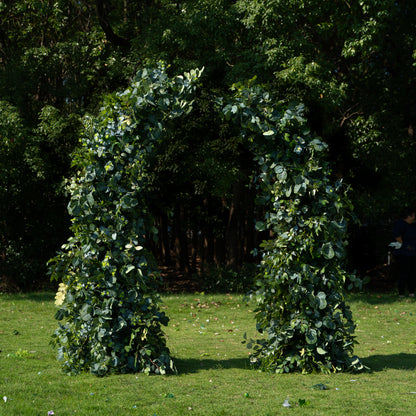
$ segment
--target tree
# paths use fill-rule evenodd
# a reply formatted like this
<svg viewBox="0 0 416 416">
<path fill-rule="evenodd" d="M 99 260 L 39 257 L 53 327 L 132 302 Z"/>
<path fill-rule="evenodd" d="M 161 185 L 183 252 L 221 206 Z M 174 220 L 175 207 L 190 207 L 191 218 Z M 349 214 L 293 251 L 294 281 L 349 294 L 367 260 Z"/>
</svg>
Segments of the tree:
<svg viewBox="0 0 416 416">
<path fill-rule="evenodd" d="M 248 2 L 238 1 L 239 10 L 245 15 L 245 23 L 252 35 L 260 39 L 257 53 L 266 70 L 272 71 L 275 76 L 274 86 L 280 93 L 304 102 L 312 128 L 324 137 L 330 146 L 331 157 L 336 163 L 336 173 L 353 177 L 355 189 L 354 197 L 358 211 L 367 219 L 387 216 L 408 197 L 412 190 L 405 182 L 397 187 L 397 174 L 393 186 L 391 173 L 399 161 L 406 164 L 413 158 L 413 145 L 407 156 L 400 152 L 391 154 L 391 149 L 409 148 L 407 131 L 412 118 L 414 104 L 411 98 L 415 75 L 413 51 L 414 36 L 413 5 L 387 0 L 375 3 L 370 1 L 356 2 L 283 1 L 277 0 Z M 385 191 L 394 197 L 387 200 Z"/>
<path fill-rule="evenodd" d="M 229 242 L 247 240 L 224 261 L 241 267 L 241 261 L 251 260 L 247 254 L 257 235 L 247 236 L 246 218 L 256 216 L 251 195 L 243 191 L 247 183 L 245 167 L 250 156 L 238 143 L 232 130 L 217 120 L 210 132 L 205 127 L 211 116 L 206 108 L 211 97 L 225 95 L 230 85 L 256 77 L 279 97 L 305 103 L 305 114 L 312 129 L 328 143 L 334 176 L 347 178 L 353 185 L 352 199 L 362 222 L 390 221 L 404 201 L 413 204 L 414 187 L 407 174 L 413 175 L 415 144 L 411 133 L 414 123 L 414 21 L 415 7 L 412 2 L 335 0 L 331 2 L 289 0 L 203 0 L 127 2 L 123 0 L 98 0 L 94 2 L 68 0 L 4 1 L 0 7 L 0 97 L 15 107 L 27 131 L 27 154 L 34 153 L 32 176 L 43 172 L 36 180 L 39 191 L 34 201 L 47 218 L 65 218 L 66 199 L 62 192 L 62 179 L 71 175 L 70 154 L 77 147 L 79 122 L 86 114 L 96 114 L 107 92 L 123 90 L 137 71 L 162 59 L 167 63 L 167 72 L 171 75 L 204 66 L 204 83 L 198 99 L 199 112 L 193 122 L 192 130 L 184 128 L 183 133 L 198 135 L 198 143 L 204 143 L 198 155 L 200 177 L 195 177 L 192 185 L 177 180 L 178 195 L 184 195 L 182 207 L 173 200 L 160 212 L 162 205 L 158 200 L 154 205 L 165 228 L 175 209 L 185 213 L 202 212 L 203 223 L 187 225 L 188 230 L 203 227 L 207 263 L 221 263 L 216 247 L 225 246 L 218 235 L 226 233 Z M 180 155 L 183 135 L 177 134 L 171 137 L 169 158 L 162 146 L 154 156 L 156 169 L 161 176 L 172 170 L 171 165 L 173 153 Z M 37 233 L 43 243 L 58 247 L 57 236 L 69 225 L 49 222 L 50 227 L 40 227 Z M 215 180 L 203 184 L 202 173 L 212 174 L 212 160 L 219 160 L 231 170 L 215 188 Z M 31 252 L 41 265 L 50 254 L 43 249 Z M 67 118 L 73 128 L 60 135 L 61 119 Z M 185 247 L 184 232 L 170 238 Z M 190 168 L 193 158 L 182 158 L 181 164 Z M 15 235 L 24 245 L 25 238 L 16 227 Z M 213 132 L 218 125 L 222 138 L 215 138 Z M 36 276 L 42 276 L 46 268 L 39 266 Z M 42 133 L 44 123 L 48 123 L 48 134 Z M 218 197 L 226 188 L 226 198 Z M 160 187 L 155 173 L 154 186 Z M 203 152 L 216 156 L 207 159 Z M 33 278 L 28 274 L 25 278 L 28 283 Z M 33 215 L 27 221 L 36 221 Z"/>
<path fill-rule="evenodd" d="M 86 2 L 63 1 L 7 1 L 0 4 L 0 97 L 12 105 L 20 123 L 15 125 L 14 137 L 24 137 L 19 144 L 19 151 L 2 155 L 8 164 L 14 165 L 13 174 L 5 174 L 2 178 L 3 184 L 1 198 L 4 202 L 1 222 L 7 224 L 7 231 L 2 232 L 2 246 L 1 279 L 7 281 L 9 288 L 25 290 L 37 289 L 47 283 L 46 262 L 57 250 L 63 237 L 68 236 L 69 218 L 66 212 L 67 201 L 62 188 L 63 179 L 69 176 L 71 155 L 78 143 L 82 117 L 88 109 L 96 110 L 97 104 L 101 102 L 103 94 L 118 87 L 128 75 L 116 76 L 111 72 L 113 59 L 104 35 L 94 20 L 95 12 Z M 8 156 L 15 159 L 7 161 Z M 12 197 L 10 191 L 16 192 Z"/>
<path fill-rule="evenodd" d="M 25 233 L 24 220 L 28 212 L 22 210 L 23 206 L 22 201 L 22 197 L 28 192 L 26 179 L 30 170 L 24 155 L 25 130 L 21 119 L 17 109 L 4 101 L 0 101 L 0 108 L 0 209 L 2 216 L 0 223 L 0 260 L 1 268 L 0 277 L 5 280 L 6 286 L 12 287 L 16 287 L 16 283 L 10 280 L 10 276 L 15 274 L 14 268 L 20 269 L 24 263 L 22 260 L 22 249 L 19 243 L 19 237 Z"/>
<path fill-rule="evenodd" d="M 209 100 L 210 88 L 224 86 L 236 52 L 240 49 L 235 34 L 243 28 L 233 16 L 231 1 L 206 2 L 155 2 L 151 1 L 136 3 L 112 0 L 90 2 L 66 0 L 37 2 L 21 0 L 12 2 L 4 2 L 0 10 L 1 29 L 0 36 L 0 96 L 15 106 L 28 133 L 24 150 L 32 157 L 30 177 L 37 178 L 37 194 L 22 196 L 22 201 L 32 199 L 40 214 L 38 223 L 44 226 L 37 227 L 35 216 L 27 216 L 27 225 L 37 228 L 38 243 L 33 245 L 29 257 L 36 259 L 37 267 L 27 274 L 17 273 L 12 276 L 19 288 L 37 288 L 45 273 L 45 262 L 59 246 L 59 235 L 65 236 L 69 224 L 66 209 L 67 200 L 62 188 L 63 179 L 73 174 L 70 166 L 71 154 L 78 144 L 80 121 L 86 114 L 97 112 L 107 92 L 123 89 L 138 68 L 148 63 L 154 63 L 162 57 L 169 60 L 170 72 L 177 73 L 195 67 L 195 62 L 200 61 L 200 67 L 205 66 L 206 81 L 210 86 L 201 102 Z M 225 219 L 217 222 L 216 212 L 223 206 L 222 189 L 215 189 L 215 179 L 203 189 L 204 196 L 184 183 L 178 193 L 198 207 L 188 209 L 187 213 L 201 210 L 206 224 L 194 226 L 210 230 L 214 224 L 217 236 L 226 228 L 231 239 L 233 234 Z M 207 158 L 206 166 L 203 153 L 223 152 L 219 159 L 234 167 L 229 171 L 234 175 L 238 168 L 232 161 L 237 154 L 232 137 L 222 152 L 221 141 L 215 138 L 200 151 L 201 173 L 211 172 L 213 158 Z M 200 142 L 204 141 L 203 132 L 206 119 L 202 109 L 199 126 L 194 121 L 192 134 L 198 133 Z M 165 206 L 160 215 L 169 218 L 175 207 L 184 212 L 175 201 L 170 201 L 170 206 Z M 181 231 L 170 239 L 181 240 L 184 248 L 188 226 L 175 228 Z M 162 147 L 157 168 L 161 173 L 171 171 L 170 165 L 160 166 L 165 159 Z M 25 246 L 26 240 L 18 226 L 13 234 Z M 195 178 L 195 185 L 200 190 L 205 179 Z M 171 147 L 181 149 L 180 134 L 173 138 L 179 141 Z M 20 251 L 21 258 L 29 256 L 29 251 Z M 209 245 L 214 246 L 214 237 L 208 237 Z M 160 211 L 160 201 L 153 206 Z M 205 201 L 210 198 L 209 212 Z M 45 241 L 53 251 L 46 250 Z M 224 208 L 223 218 L 229 214 Z M 196 35 L 199 29 L 204 36 Z M 217 163 L 217 169 L 225 169 Z M 182 250 L 181 258 L 187 254 Z M 233 186 L 229 177 L 229 187 Z"/>
</svg>

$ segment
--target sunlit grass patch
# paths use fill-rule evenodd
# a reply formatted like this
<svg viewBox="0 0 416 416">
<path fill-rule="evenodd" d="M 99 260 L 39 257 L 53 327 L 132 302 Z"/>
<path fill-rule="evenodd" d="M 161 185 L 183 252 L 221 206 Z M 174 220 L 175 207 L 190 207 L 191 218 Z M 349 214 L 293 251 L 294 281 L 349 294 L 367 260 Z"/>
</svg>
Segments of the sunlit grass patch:
<svg viewBox="0 0 416 416">
<path fill-rule="evenodd" d="M 259 372 L 250 368 L 248 351 L 242 342 L 244 332 L 255 338 L 254 304 L 246 302 L 241 295 L 227 294 L 215 295 L 199 294 L 165 295 L 161 306 L 171 319 L 165 331 L 168 344 L 178 369 L 178 375 L 162 376 L 147 376 L 143 374 L 116 375 L 100 378 L 87 374 L 73 377 L 62 374 L 49 341 L 57 323 L 54 319 L 54 294 L 0 295 L 0 415 L 46 415 L 52 410 L 55 415 L 141 415 L 257 415 L 278 415 L 293 411 L 298 415 L 395 415 L 413 414 L 416 403 L 416 302 L 408 299 L 401 300 L 389 295 L 355 295 L 350 297 L 350 303 L 357 326 L 356 333 L 359 343 L 354 350 L 372 370 L 358 374 L 345 373 L 328 375 L 317 374 L 305 375 L 297 374 L 279 375 Z M 287 399 L 291 408 L 282 407 Z"/>
</svg>

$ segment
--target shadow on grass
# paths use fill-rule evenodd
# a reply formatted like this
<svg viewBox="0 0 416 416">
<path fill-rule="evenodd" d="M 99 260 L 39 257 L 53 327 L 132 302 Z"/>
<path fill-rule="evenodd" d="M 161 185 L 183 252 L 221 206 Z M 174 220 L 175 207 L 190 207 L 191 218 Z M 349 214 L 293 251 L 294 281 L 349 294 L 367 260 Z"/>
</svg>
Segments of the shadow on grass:
<svg viewBox="0 0 416 416">
<path fill-rule="evenodd" d="M 49 291 L 51 292 L 41 292 L 19 293 L 2 293 L 0 294 L 1 298 L 7 300 L 11 301 L 15 301 L 26 300 L 36 302 L 49 302 L 54 300 L 55 296 L 55 292 Z"/>
<path fill-rule="evenodd" d="M 383 371 L 389 369 L 406 370 L 410 370 L 412 371 L 416 369 L 416 354 L 398 353 L 400 354 L 382 355 L 375 355 L 362 359 L 363 364 L 364 364 L 368 367 L 370 372 L 376 372 Z"/>
<path fill-rule="evenodd" d="M 251 369 L 250 364 L 248 359 L 242 358 L 226 359 L 222 360 L 206 359 L 184 359 L 174 358 L 174 361 L 177 368 L 179 374 L 186 374 L 197 373 L 206 370 L 217 369 Z"/>
<path fill-rule="evenodd" d="M 366 303 L 371 305 L 388 304 L 392 304 L 397 302 L 410 303 L 414 303 L 416 298 L 411 298 L 407 297 L 403 298 L 400 298 L 397 293 L 385 293 L 381 294 L 368 292 L 369 293 L 349 293 L 347 296 L 347 304 L 354 302 L 359 302 Z"/>
<path fill-rule="evenodd" d="M 55 299 L 55 293 L 53 292 L 37 292 L 35 293 L 31 293 L 29 297 L 27 298 L 33 301 L 40 302 L 49 302 Z"/>
</svg>

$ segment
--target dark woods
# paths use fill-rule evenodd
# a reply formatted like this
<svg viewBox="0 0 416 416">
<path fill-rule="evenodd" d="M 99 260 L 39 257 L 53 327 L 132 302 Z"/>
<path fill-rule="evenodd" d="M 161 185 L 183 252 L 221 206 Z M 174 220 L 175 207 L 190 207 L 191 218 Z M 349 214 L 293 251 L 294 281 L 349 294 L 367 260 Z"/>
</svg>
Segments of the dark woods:
<svg viewBox="0 0 416 416">
<path fill-rule="evenodd" d="M 67 239 L 71 222 L 67 212 L 66 180 L 75 174 L 71 160 L 88 123 L 98 114 L 106 96 L 125 89 L 140 67 L 155 67 L 160 60 L 165 62 L 170 76 L 204 66 L 196 112 L 168 129 L 172 134 L 159 144 L 149 165 L 148 202 L 158 233 L 157 241 L 150 239 L 155 257 L 164 270 L 202 276 L 213 266 L 215 272 L 231 271 L 230 276 L 240 276 L 246 265 L 258 261 L 251 253 L 265 236 L 255 232 L 254 223 L 263 216 L 255 202 L 255 189 L 250 186 L 254 174 L 252 156 L 241 145 L 241 138 L 213 115 L 213 97 L 226 96 L 234 84 L 260 83 L 284 102 L 304 102 L 310 129 L 328 143 L 332 171 L 353 186 L 350 195 L 362 228 L 353 233 L 351 241 L 351 267 L 365 273 L 383 263 L 390 238 L 388 231 L 403 205 L 415 206 L 415 171 L 416 143 L 413 129 L 416 124 L 415 3 L 389 0 L 359 2 L 308 0 L 308 7 L 299 1 L 203 0 L 128 2 L 124 0 L 75 1 L 71 0 L 16 0 L 2 2 L 0 9 L 0 290 L 34 290 L 50 285 L 46 264 Z M 363 264 L 361 253 L 372 251 L 375 246 L 378 252 L 367 256 L 372 265 Z M 364 240 L 354 236 L 374 230 L 365 240 L 367 249 L 359 250 Z"/>
</svg>

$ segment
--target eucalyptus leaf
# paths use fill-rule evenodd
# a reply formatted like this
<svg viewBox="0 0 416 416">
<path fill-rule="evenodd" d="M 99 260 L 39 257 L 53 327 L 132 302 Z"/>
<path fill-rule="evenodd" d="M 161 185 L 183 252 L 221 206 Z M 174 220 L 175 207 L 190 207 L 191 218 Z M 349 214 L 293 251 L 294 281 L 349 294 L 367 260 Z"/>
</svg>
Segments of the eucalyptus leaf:
<svg viewBox="0 0 416 416">
<path fill-rule="evenodd" d="M 135 269 L 135 266 L 131 264 L 126 266 L 126 271 L 125 269 L 126 274 L 130 273 L 131 271 Z"/>
<path fill-rule="evenodd" d="M 287 172 L 285 168 L 281 165 L 279 165 L 274 168 L 276 175 L 277 179 L 282 182 L 286 181 L 287 177 Z"/>
<path fill-rule="evenodd" d="M 317 342 L 317 334 L 316 330 L 312 329 L 310 329 L 306 334 L 306 340 L 308 344 L 316 344 Z"/>
<path fill-rule="evenodd" d="M 264 231 L 266 228 L 266 223 L 263 221 L 257 221 L 255 225 L 256 229 L 259 231 Z"/>
<path fill-rule="evenodd" d="M 335 256 L 335 252 L 333 248 L 331 243 L 326 243 L 322 246 L 321 250 L 323 255 L 325 259 L 331 259 Z"/>
<path fill-rule="evenodd" d="M 327 305 L 326 294 L 324 292 L 320 292 L 317 294 L 317 298 L 319 309 L 325 309 Z"/>
</svg>

